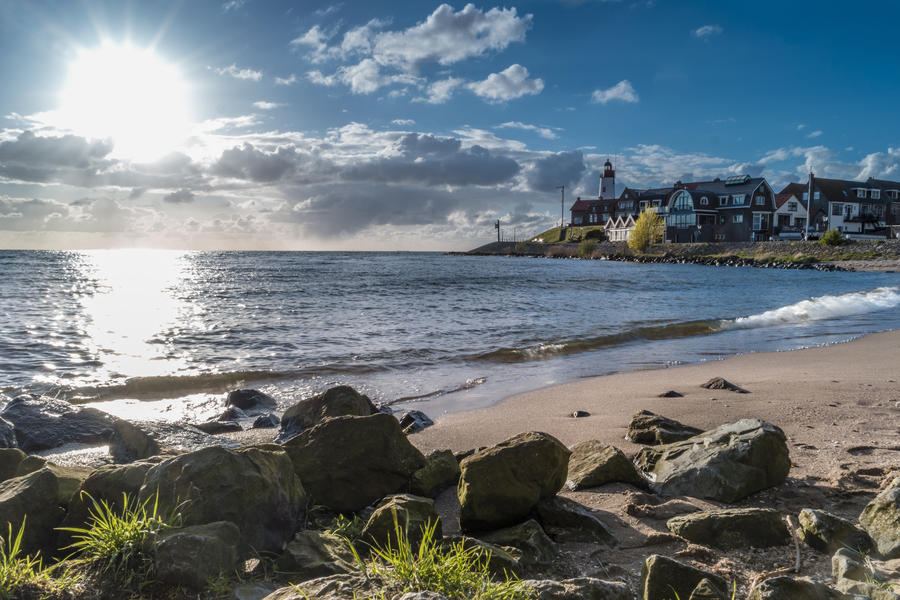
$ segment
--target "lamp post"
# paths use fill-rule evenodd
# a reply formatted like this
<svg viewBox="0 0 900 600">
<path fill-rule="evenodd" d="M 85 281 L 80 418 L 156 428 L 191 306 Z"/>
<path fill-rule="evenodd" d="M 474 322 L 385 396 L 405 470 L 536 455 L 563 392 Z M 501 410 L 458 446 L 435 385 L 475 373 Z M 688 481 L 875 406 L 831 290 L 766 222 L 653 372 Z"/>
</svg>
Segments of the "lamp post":
<svg viewBox="0 0 900 600">
<path fill-rule="evenodd" d="M 560 228 L 562 229 L 564 226 L 564 203 L 565 189 L 565 185 L 561 185 L 556 188 L 561 190 L 561 217 Z"/>
</svg>

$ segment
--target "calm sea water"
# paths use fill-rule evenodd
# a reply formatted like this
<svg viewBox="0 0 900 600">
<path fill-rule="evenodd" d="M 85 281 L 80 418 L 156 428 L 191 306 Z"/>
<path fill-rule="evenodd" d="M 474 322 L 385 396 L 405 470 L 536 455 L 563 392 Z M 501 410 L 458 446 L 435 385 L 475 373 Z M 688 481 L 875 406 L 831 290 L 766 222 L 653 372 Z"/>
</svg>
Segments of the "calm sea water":
<svg viewBox="0 0 900 600">
<path fill-rule="evenodd" d="M 83 252 L 0 251 L 0 389 L 6 393 L 37 392 L 77 401 L 104 400 L 100 406 L 127 416 L 194 420 L 221 410 L 221 391 L 245 384 L 264 388 L 286 405 L 331 385 L 347 382 L 380 401 L 418 407 L 431 414 L 486 405 L 514 392 L 594 375 L 719 358 L 738 353 L 799 348 L 849 340 L 865 333 L 900 328 L 900 275 L 887 273 L 828 273 L 682 265 L 642 265 L 616 262 L 382 253 L 197 252 L 112 250 Z"/>
</svg>

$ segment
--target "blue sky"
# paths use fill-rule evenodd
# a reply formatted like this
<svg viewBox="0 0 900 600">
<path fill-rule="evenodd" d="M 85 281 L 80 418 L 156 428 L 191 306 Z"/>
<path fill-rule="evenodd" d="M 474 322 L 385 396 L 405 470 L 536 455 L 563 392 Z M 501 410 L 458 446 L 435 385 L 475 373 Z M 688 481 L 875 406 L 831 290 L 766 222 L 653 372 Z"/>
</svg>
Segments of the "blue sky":
<svg viewBox="0 0 900 600">
<path fill-rule="evenodd" d="M 559 220 L 559 184 L 573 197 L 597 195 L 598 172 L 608 156 L 616 162 L 618 190 L 743 173 L 766 176 L 777 190 L 813 169 L 818 176 L 900 178 L 896 23 L 900 17 L 899 3 L 771 2 L 537 0 L 496 4 L 228 0 L 163 2 L 8 2 L 0 7 L 0 247 L 121 247 L 355 249 L 465 249 L 493 237 L 492 222 L 499 217 L 509 231 L 535 233 Z"/>
</svg>

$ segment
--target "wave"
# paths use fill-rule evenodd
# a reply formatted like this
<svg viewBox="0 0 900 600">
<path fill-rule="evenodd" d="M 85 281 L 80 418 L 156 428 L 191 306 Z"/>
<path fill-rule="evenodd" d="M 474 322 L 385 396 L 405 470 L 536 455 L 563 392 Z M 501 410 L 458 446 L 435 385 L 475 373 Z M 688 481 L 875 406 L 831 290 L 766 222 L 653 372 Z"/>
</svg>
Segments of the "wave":
<svg viewBox="0 0 900 600">
<path fill-rule="evenodd" d="M 562 341 L 552 341 L 519 348 L 503 348 L 474 356 L 472 360 L 481 361 L 512 363 L 580 353 L 619 346 L 638 341 L 652 341 L 710 335 L 730 330 L 748 329 L 788 325 L 798 325 L 808 322 L 846 317 L 900 307 L 900 287 L 881 287 L 873 290 L 817 297 L 761 313 L 738 318 L 688 321 L 652 326 L 642 326 L 611 334 L 581 339 Z"/>
</svg>

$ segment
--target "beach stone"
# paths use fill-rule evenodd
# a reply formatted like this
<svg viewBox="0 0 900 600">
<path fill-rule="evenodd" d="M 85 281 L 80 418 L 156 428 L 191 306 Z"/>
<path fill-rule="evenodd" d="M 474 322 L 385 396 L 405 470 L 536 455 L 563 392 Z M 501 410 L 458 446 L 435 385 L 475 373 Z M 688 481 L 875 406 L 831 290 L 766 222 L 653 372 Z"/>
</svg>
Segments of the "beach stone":
<svg viewBox="0 0 900 600">
<path fill-rule="evenodd" d="M 235 406 L 229 406 L 218 416 L 216 420 L 221 421 L 236 421 L 240 419 L 244 419 L 248 418 L 248 414 L 241 409 Z"/>
<path fill-rule="evenodd" d="M 4 481 L 13 477 L 17 476 L 20 464 L 25 460 L 27 456 L 25 452 L 17 448 L 0 448 L 0 482 Z"/>
<path fill-rule="evenodd" d="M 845 599 L 850 600 L 850 597 L 821 583 L 804 578 L 794 578 L 787 576 L 777 576 L 763 581 L 751 590 L 747 600 L 841 600 Z"/>
<path fill-rule="evenodd" d="M 572 418 L 583 418 L 591 416 L 591 413 L 587 411 L 581 410 L 575 410 L 571 415 Z"/>
<path fill-rule="evenodd" d="M 891 587 L 884 587 L 880 584 L 843 579 L 834 584 L 835 589 L 856 600 L 862 598 L 870 600 L 896 600 L 900 599 L 900 595 L 893 592 Z M 893 589 L 897 589 L 896 585 Z"/>
<path fill-rule="evenodd" d="M 548 434 L 539 432 L 530 432 L 517 435 L 501 443 L 478 452 L 463 460 L 457 492 L 460 503 L 460 526 L 465 531 L 474 531 L 494 529 L 515 523 L 527 517 L 541 499 L 556 495 L 565 482 L 570 451 L 558 440 Z"/>
<path fill-rule="evenodd" d="M 832 574 L 836 580 L 846 579 L 870 582 L 895 582 L 900 584 L 900 559 L 893 559 L 886 561 L 876 560 L 870 555 L 848 548 L 841 548 L 832 556 Z"/>
<path fill-rule="evenodd" d="M 47 459 L 37 455 L 28 455 L 20 462 L 14 476 L 22 476 L 39 470 L 47 464 Z"/>
<path fill-rule="evenodd" d="M 805 508 L 799 514 L 798 518 L 799 526 L 798 531 L 800 539 L 812 548 L 823 553 L 832 554 L 841 548 L 847 547 L 852 548 L 865 552 L 870 552 L 873 548 L 873 542 L 867 533 L 854 523 L 823 510 Z"/>
<path fill-rule="evenodd" d="M 279 589 L 267 596 L 262 600 L 354 600 L 366 598 L 380 598 L 381 587 L 378 580 L 361 575 L 339 574 L 306 581 Z"/>
<path fill-rule="evenodd" d="M 276 566 L 279 572 L 288 574 L 294 579 L 301 581 L 338 574 L 349 573 L 359 570 L 354 557 L 344 538 L 333 534 L 318 531 L 309 530 L 298 532 L 288 544 L 283 552 L 276 562 Z"/>
<path fill-rule="evenodd" d="M 266 414 L 258 416 L 252 424 L 252 429 L 269 428 L 274 428 L 279 426 L 280 420 L 278 416 L 273 413 L 266 413 Z"/>
<path fill-rule="evenodd" d="M 352 416 L 368 416 L 379 412 L 368 397 L 359 393 L 350 386 L 335 386 L 317 395 L 294 404 L 282 415 L 281 426 L 277 441 L 283 442 L 307 429 L 319 424 L 329 417 Z"/>
<path fill-rule="evenodd" d="M 691 593 L 688 600 L 730 600 L 730 596 L 728 595 L 714 584 L 710 579 L 704 578 L 697 585 Z"/>
<path fill-rule="evenodd" d="M 557 545 L 549 538 L 537 521 L 531 519 L 526 522 L 480 535 L 480 539 L 494 545 L 505 547 L 512 547 L 521 551 L 520 562 L 523 566 L 531 566 L 549 564 L 556 558 L 558 551 Z"/>
<path fill-rule="evenodd" d="M 744 419 L 734 423 L 723 425 L 684 441 L 642 449 L 635 459 L 635 464 L 650 482 L 650 488 L 656 493 L 667 496 L 683 495 L 726 502 L 735 502 L 753 493 L 783 483 L 790 469 L 790 461 L 785 435 L 780 428 L 756 419 Z"/>
<path fill-rule="evenodd" d="M 360 537 L 375 548 L 400 547 L 396 532 L 398 527 L 403 530 L 414 551 L 417 552 L 422 540 L 425 528 L 434 526 L 433 540 L 442 539 L 442 527 L 440 518 L 435 510 L 433 499 L 407 494 L 398 494 L 386 498 L 377 506 L 364 527 Z"/>
<path fill-rule="evenodd" d="M 428 416 L 424 413 L 418 410 L 414 410 L 403 413 L 399 420 L 404 433 L 410 434 L 419 432 L 435 424 Z"/>
<path fill-rule="evenodd" d="M 425 456 L 426 464 L 414 473 L 410 485 L 410 490 L 413 494 L 435 498 L 443 490 L 457 483 L 460 475 L 460 466 L 453 454 L 450 450 L 435 450 Z"/>
<path fill-rule="evenodd" d="M 243 429 L 240 424 L 234 421 L 216 420 L 193 425 L 194 427 L 205 433 L 212 435 L 223 433 L 229 433 L 243 431 Z"/>
<path fill-rule="evenodd" d="M 700 385 L 700 387 L 707 389 L 722 390 L 726 390 L 745 394 L 750 392 L 720 377 L 715 377 Z"/>
<path fill-rule="evenodd" d="M 228 392 L 224 406 L 231 407 L 235 407 L 243 411 L 248 412 L 270 411 L 277 407 L 277 401 L 272 397 L 258 390 L 252 389 L 239 389 Z"/>
<path fill-rule="evenodd" d="M 402 431 L 397 419 L 383 412 L 363 417 L 348 416 L 331 418 L 288 440 L 283 446 L 293 463 L 295 471 L 315 502 L 337 512 L 355 512 L 384 497 L 408 489 L 412 475 L 426 464 L 425 457 L 409 441 Z"/>
<path fill-rule="evenodd" d="M 0 483 L 0 531 L 5 537 L 11 526 L 13 535 L 17 534 L 24 521 L 24 531 L 21 548 L 23 554 L 31 554 L 40 551 L 46 556 L 48 551 L 53 551 L 52 544 L 56 536 L 54 529 L 64 517 L 64 510 L 59 503 L 59 483 L 56 476 L 48 469 L 43 469 L 20 477 L 15 477 Z"/>
<path fill-rule="evenodd" d="M 50 449 L 72 443 L 88 445 L 102 445 L 108 443 L 113 434 L 113 428 L 118 419 L 97 409 L 73 406 L 67 402 L 51 398 L 28 395 L 24 395 L 15 398 L 7 404 L 0 416 L 12 424 L 16 440 L 16 446 L 27 453 Z"/>
<path fill-rule="evenodd" d="M 859 521 L 861 525 L 875 543 L 878 552 L 885 558 L 900 558 L 900 477 L 896 477 L 865 507 L 860 516 Z"/>
<path fill-rule="evenodd" d="M 699 429 L 688 426 L 674 420 L 656 414 L 647 410 L 641 410 L 633 416 L 627 431 L 626 439 L 635 443 L 648 444 L 666 444 L 686 439 L 703 432 Z"/>
<path fill-rule="evenodd" d="M 399 600 L 448 600 L 448 598 L 436 592 L 428 591 L 422 591 L 418 592 L 408 592 L 399 597 Z"/>
<path fill-rule="evenodd" d="M 114 426 L 114 433 L 110 441 L 110 454 L 117 463 L 126 463 L 151 457 L 166 453 L 172 454 L 189 452 L 208 447 L 217 446 L 232 448 L 240 448 L 240 443 L 227 438 L 210 435 L 194 427 L 155 421 L 131 421 L 117 420 Z"/>
<path fill-rule="evenodd" d="M 715 546 L 719 548 L 750 547 L 766 547 L 784 545 L 790 543 L 790 533 L 780 514 L 775 509 L 757 508 L 741 508 L 710 511 L 703 511 L 671 518 L 666 523 L 668 529 L 673 533 L 693 543 Z"/>
<path fill-rule="evenodd" d="M 618 449 L 595 440 L 589 440 L 577 444 L 572 447 L 568 465 L 568 471 L 566 485 L 570 490 L 579 490 L 587 488 L 596 487 L 609 483 L 620 482 L 641 486 L 646 484 L 637 471 L 633 463 Z"/>
<path fill-rule="evenodd" d="M 164 531 L 159 534 L 155 545 L 155 558 L 156 578 L 171 585 L 184 586 L 200 591 L 206 588 L 208 581 L 224 573 L 232 573 L 238 562 L 237 548 L 241 534 L 237 525 L 227 521 L 220 521 L 206 524 Z"/>
<path fill-rule="evenodd" d="M 17 448 L 17 443 L 13 424 L 4 418 L 0 417 L 0 449 L 11 448 Z"/>
<path fill-rule="evenodd" d="M 291 539 L 306 506 L 307 496 L 288 456 L 278 445 L 268 444 L 232 450 L 217 446 L 205 448 L 171 458 L 151 467 L 146 474 L 139 496 L 142 501 L 158 496 L 160 511 L 164 514 L 179 506 L 185 527 L 225 520 L 237 524 L 241 530 L 239 553 L 243 557 L 251 549 L 262 552 L 280 552 L 284 544 Z"/>
<path fill-rule="evenodd" d="M 531 600 L 633 600 L 633 596 L 627 584 L 620 582 L 614 582 L 588 577 L 580 577 L 561 581 L 547 580 L 523 580 L 522 585 L 532 593 Z"/>
<path fill-rule="evenodd" d="M 726 589 L 727 583 L 722 577 L 661 555 L 652 555 L 645 560 L 641 573 L 641 600 L 660 600 L 674 598 L 676 593 L 680 598 L 688 598 L 701 581 L 706 579 L 720 589 Z"/>
<path fill-rule="evenodd" d="M 597 516 L 584 506 L 572 500 L 558 496 L 554 496 L 540 501 L 536 508 L 538 519 L 543 527 L 554 537 L 601 544 L 611 547 L 619 546 L 619 541 L 607 526 Z"/>
<path fill-rule="evenodd" d="M 93 472 L 94 468 L 77 465 L 58 465 L 47 461 L 42 468 L 48 470 L 56 476 L 58 485 L 58 489 L 57 502 L 64 508 L 68 509 L 74 497 L 87 477 Z"/>
<path fill-rule="evenodd" d="M 514 574 L 518 575 L 522 572 L 523 566 L 521 559 L 523 553 L 518 549 L 511 546 L 502 546 L 490 543 L 483 540 L 471 537 L 457 535 L 445 538 L 440 542 L 444 550 L 448 550 L 454 544 L 461 544 L 463 549 L 468 550 L 474 549 L 480 553 L 483 558 L 487 558 L 487 565 L 490 572 L 497 577 L 503 577 Z"/>
<path fill-rule="evenodd" d="M 262 600 L 274 592 L 275 590 L 270 584 L 254 582 L 237 584 L 232 590 L 229 600 Z"/>
<path fill-rule="evenodd" d="M 680 398 L 684 395 L 674 390 L 669 390 L 662 393 L 656 397 L 663 398 Z"/>
</svg>

